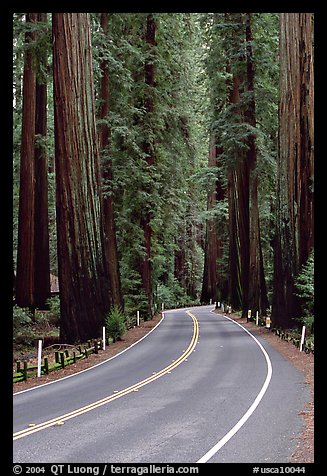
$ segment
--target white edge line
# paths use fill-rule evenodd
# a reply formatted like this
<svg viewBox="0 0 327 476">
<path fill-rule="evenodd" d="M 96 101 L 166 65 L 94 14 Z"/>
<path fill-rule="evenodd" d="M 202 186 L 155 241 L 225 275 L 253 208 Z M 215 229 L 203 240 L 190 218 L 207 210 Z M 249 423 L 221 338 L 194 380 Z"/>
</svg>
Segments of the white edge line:
<svg viewBox="0 0 327 476">
<path fill-rule="evenodd" d="M 256 337 L 240 324 L 227 316 L 221 315 L 239 326 L 247 333 L 251 336 L 258 345 L 263 353 L 265 357 L 267 365 L 267 375 L 264 383 L 259 393 L 252 404 L 247 411 L 242 417 L 226 435 L 220 440 L 203 456 L 196 463 L 205 463 L 209 460 L 230 440 L 245 423 L 250 417 L 253 413 L 259 404 L 263 397 L 269 385 L 272 375 L 272 365 L 269 357 L 266 351 Z"/>
<path fill-rule="evenodd" d="M 67 376 L 58 379 L 53 381 L 49 382 L 27 389 L 14 393 L 13 392 L 13 396 L 21 394 L 29 391 L 38 389 L 47 385 L 54 384 L 61 381 L 75 376 L 104 364 L 113 359 L 119 356 L 130 349 L 134 346 L 140 342 L 153 332 L 161 323 L 165 317 L 163 311 L 162 316 L 160 320 L 150 331 L 137 341 L 132 344 L 117 354 L 103 361 L 88 368 Z"/>
</svg>

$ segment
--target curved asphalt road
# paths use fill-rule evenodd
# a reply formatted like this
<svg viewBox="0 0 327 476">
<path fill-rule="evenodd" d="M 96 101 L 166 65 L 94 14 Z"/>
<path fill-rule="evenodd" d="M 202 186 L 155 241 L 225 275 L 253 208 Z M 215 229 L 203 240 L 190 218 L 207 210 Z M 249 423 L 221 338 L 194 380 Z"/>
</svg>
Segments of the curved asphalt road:
<svg viewBox="0 0 327 476">
<path fill-rule="evenodd" d="M 211 313 L 212 305 L 185 310 L 168 311 L 160 324 L 139 343 L 120 355 L 90 370 L 48 385 L 14 395 L 14 463 L 55 463 L 183 463 L 210 462 L 287 463 L 296 445 L 295 439 L 301 429 L 302 422 L 298 414 L 310 396 L 302 375 L 284 358 L 259 337 L 255 340 L 241 327 L 225 317 Z M 270 363 L 273 371 L 269 376 Z"/>
</svg>

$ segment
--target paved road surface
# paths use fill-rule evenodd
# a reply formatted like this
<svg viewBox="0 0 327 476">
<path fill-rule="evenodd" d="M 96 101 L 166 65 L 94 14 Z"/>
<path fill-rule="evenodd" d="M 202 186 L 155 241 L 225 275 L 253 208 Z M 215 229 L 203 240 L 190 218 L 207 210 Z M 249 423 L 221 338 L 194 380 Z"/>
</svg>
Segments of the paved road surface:
<svg viewBox="0 0 327 476">
<path fill-rule="evenodd" d="M 241 327 L 225 317 L 211 313 L 212 305 L 182 310 L 168 311 L 160 324 L 140 342 L 120 355 L 92 369 L 56 382 L 14 395 L 14 462 L 52 463 L 182 463 L 211 462 L 285 463 L 290 461 L 302 423 L 298 413 L 304 406 L 309 397 L 302 375 L 276 351 L 258 336 L 256 340 Z"/>
</svg>

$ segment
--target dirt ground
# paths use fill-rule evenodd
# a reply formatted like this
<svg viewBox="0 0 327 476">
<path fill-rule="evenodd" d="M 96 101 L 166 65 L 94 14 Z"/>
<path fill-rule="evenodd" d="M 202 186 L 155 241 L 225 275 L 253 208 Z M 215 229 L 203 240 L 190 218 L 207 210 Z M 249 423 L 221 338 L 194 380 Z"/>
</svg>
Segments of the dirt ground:
<svg viewBox="0 0 327 476">
<path fill-rule="evenodd" d="M 314 463 L 314 355 L 301 352 L 292 344 L 281 339 L 263 327 L 256 327 L 252 321 L 248 323 L 235 314 L 230 314 L 229 317 L 239 322 L 246 328 L 254 334 L 259 334 L 271 345 L 294 365 L 303 375 L 304 381 L 310 388 L 310 400 L 306 406 L 300 413 L 303 420 L 303 432 L 297 440 L 297 446 L 292 458 L 291 462 L 296 463 Z M 161 319 L 161 315 L 157 315 L 151 321 L 141 322 L 140 326 L 132 328 L 125 333 L 122 340 L 108 346 L 105 351 L 100 350 L 98 354 L 92 354 L 87 358 L 70 365 L 63 369 L 52 372 L 48 375 L 39 377 L 31 377 L 25 382 L 19 382 L 14 384 L 14 392 L 20 391 L 62 378 L 88 368 L 109 358 L 117 354 L 131 345 L 147 334 Z M 37 359 L 29 359 L 29 363 L 36 363 Z M 53 349 L 48 351 L 49 357 L 54 353 Z"/>
</svg>

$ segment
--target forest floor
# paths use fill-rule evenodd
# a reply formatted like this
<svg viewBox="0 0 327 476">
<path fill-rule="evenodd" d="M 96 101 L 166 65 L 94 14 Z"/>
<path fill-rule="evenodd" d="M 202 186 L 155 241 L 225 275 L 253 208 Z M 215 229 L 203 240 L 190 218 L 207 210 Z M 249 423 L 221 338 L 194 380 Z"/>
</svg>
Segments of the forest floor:
<svg viewBox="0 0 327 476">
<path fill-rule="evenodd" d="M 291 460 L 292 463 L 314 463 L 314 355 L 301 352 L 291 343 L 284 341 L 263 327 L 258 327 L 252 322 L 246 322 L 246 320 L 235 314 L 228 314 L 232 319 L 239 322 L 252 333 L 260 335 L 272 346 L 293 364 L 303 375 L 305 384 L 309 385 L 310 391 L 310 399 L 305 408 L 299 413 L 303 419 L 303 429 L 301 434 L 297 439 L 296 448 Z M 14 392 L 17 392 L 60 379 L 67 376 L 86 369 L 104 361 L 117 354 L 136 342 L 147 334 L 161 320 L 161 315 L 157 315 L 152 320 L 141 322 L 139 327 L 135 327 L 130 329 L 124 334 L 122 339 L 106 347 L 106 351 L 100 350 L 99 354 L 92 354 L 87 358 L 44 376 L 39 377 L 31 377 L 27 381 L 14 383 Z M 50 356 L 54 356 L 54 349 L 50 347 L 48 349 L 44 349 L 43 356 L 48 355 L 50 365 Z M 36 355 L 29 356 L 29 364 L 36 364 L 38 359 Z M 25 357 L 21 354 L 14 356 L 14 359 Z M 64 346 L 60 349 L 64 351 Z"/>
</svg>

